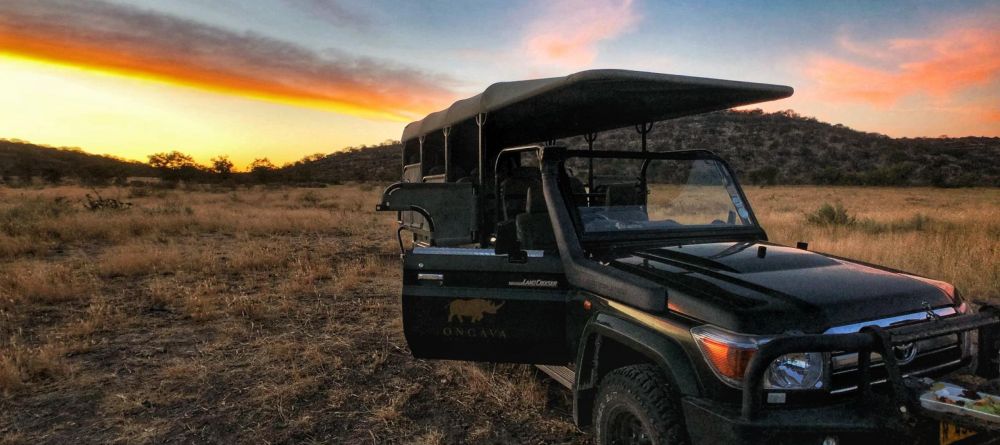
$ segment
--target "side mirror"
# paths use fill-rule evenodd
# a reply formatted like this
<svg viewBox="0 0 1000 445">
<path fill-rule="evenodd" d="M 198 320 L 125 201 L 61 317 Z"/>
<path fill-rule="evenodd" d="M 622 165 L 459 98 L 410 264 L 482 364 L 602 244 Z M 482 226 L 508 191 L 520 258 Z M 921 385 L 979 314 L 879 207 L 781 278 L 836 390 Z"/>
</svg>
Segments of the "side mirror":
<svg viewBox="0 0 1000 445">
<path fill-rule="evenodd" d="M 517 237 L 516 226 L 515 221 L 505 221 L 497 224 L 496 238 L 495 243 L 495 253 L 499 255 L 508 255 L 508 261 L 512 263 L 524 263 L 527 259 L 527 252 L 521 249 L 520 243 Z"/>
</svg>

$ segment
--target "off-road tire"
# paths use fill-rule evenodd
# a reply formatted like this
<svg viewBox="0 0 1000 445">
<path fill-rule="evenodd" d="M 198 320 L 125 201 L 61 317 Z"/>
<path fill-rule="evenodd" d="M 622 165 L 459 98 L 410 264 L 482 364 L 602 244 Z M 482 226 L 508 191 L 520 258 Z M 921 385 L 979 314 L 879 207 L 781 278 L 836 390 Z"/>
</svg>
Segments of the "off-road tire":
<svg viewBox="0 0 1000 445">
<path fill-rule="evenodd" d="M 634 365 L 615 369 L 602 378 L 593 413 L 594 437 L 598 445 L 625 445 L 635 443 L 649 443 L 655 445 L 685 445 L 689 443 L 679 404 L 662 372 L 655 365 Z M 623 427 L 623 423 L 633 425 L 633 429 L 641 425 L 642 437 L 636 437 L 633 433 L 631 441 L 623 436 L 629 436 L 627 426 Z"/>
</svg>

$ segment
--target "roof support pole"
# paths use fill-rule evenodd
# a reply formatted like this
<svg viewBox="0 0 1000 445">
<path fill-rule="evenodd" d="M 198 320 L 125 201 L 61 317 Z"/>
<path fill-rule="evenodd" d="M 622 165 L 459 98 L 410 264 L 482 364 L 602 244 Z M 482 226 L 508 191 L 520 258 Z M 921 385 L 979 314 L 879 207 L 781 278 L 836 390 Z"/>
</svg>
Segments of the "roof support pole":
<svg viewBox="0 0 1000 445">
<path fill-rule="evenodd" d="M 446 127 L 442 129 L 444 140 L 444 152 L 445 174 L 445 178 L 444 182 L 449 182 L 450 178 L 450 167 L 451 159 L 449 145 L 449 135 L 452 127 Z"/>
<path fill-rule="evenodd" d="M 640 133 L 641 137 L 641 148 L 642 152 L 647 152 L 647 136 L 653 127 L 654 122 L 647 122 L 645 123 L 636 125 L 635 128 Z"/>
<path fill-rule="evenodd" d="M 484 151 L 485 145 L 483 137 L 483 132 L 487 117 L 487 113 L 478 113 L 475 119 L 478 130 L 477 152 L 478 150 L 478 172 L 477 177 L 479 187 L 477 203 L 478 207 L 479 231 L 478 235 L 480 247 L 487 247 L 489 231 L 485 228 L 486 222 L 486 207 L 485 202 L 487 195 L 485 188 L 485 172 Z"/>
<path fill-rule="evenodd" d="M 653 127 L 654 122 L 646 122 L 635 126 L 636 130 L 641 134 L 641 150 L 643 153 L 647 152 L 647 136 Z M 647 204 L 648 193 L 646 175 L 646 169 L 648 165 L 648 160 L 643 163 L 642 171 L 640 172 L 639 185 L 642 195 L 642 200 L 643 206 Z"/>
<path fill-rule="evenodd" d="M 588 205 L 591 200 L 590 193 L 594 193 L 594 169 L 593 158 L 591 157 L 588 162 L 589 162 L 588 169 L 588 179 L 587 183 L 588 189 Z M 598 133 L 594 132 L 595 133 L 588 133 L 584 135 L 584 139 L 588 144 L 588 150 L 592 152 L 594 148 L 594 142 L 596 141 Z"/>
<path fill-rule="evenodd" d="M 423 179 L 424 173 L 424 149 L 425 135 L 421 135 L 418 139 L 419 143 L 419 165 L 420 163 L 419 171 L 421 180 Z"/>
</svg>

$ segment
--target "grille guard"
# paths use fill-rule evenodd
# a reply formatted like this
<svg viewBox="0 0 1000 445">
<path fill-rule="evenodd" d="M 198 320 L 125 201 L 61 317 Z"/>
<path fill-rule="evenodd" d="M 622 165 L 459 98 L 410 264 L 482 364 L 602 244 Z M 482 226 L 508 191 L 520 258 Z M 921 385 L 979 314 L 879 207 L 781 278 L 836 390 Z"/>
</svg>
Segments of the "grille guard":
<svg viewBox="0 0 1000 445">
<path fill-rule="evenodd" d="M 811 352 L 858 352 L 859 378 L 857 397 L 861 402 L 873 402 L 875 397 L 871 389 L 871 353 L 880 352 L 890 385 L 891 401 L 901 415 L 906 416 L 908 412 L 918 412 L 917 408 L 910 398 L 896 359 L 892 351 L 893 346 L 930 338 L 985 328 L 1000 329 L 1000 311 L 985 306 L 979 313 L 930 320 L 924 323 L 888 328 L 869 326 L 856 333 L 841 334 L 791 335 L 778 337 L 762 345 L 752 358 L 744 375 L 741 413 L 744 420 L 750 421 L 759 415 L 763 407 L 763 378 L 772 361 L 785 354 Z"/>
</svg>

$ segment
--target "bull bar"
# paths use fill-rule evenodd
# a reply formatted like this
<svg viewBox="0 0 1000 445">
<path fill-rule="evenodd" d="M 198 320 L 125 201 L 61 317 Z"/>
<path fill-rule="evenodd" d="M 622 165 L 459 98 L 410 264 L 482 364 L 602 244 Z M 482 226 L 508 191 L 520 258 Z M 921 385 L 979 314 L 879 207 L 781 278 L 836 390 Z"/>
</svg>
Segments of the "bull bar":
<svg viewBox="0 0 1000 445">
<path fill-rule="evenodd" d="M 763 382 L 766 371 L 772 362 L 784 354 L 812 352 L 858 352 L 859 381 L 857 397 L 861 403 L 874 402 L 875 395 L 871 389 L 871 352 L 880 352 L 886 371 L 890 389 L 889 400 L 898 415 L 906 419 L 913 413 L 919 412 L 919 404 L 909 393 L 892 350 L 893 346 L 945 335 L 954 334 L 979 329 L 1000 329 L 1000 311 L 989 307 L 981 309 L 979 313 L 932 319 L 928 322 L 885 328 L 874 326 L 865 327 L 860 332 L 847 334 L 790 335 L 778 337 L 762 345 L 752 358 L 744 375 L 741 414 L 744 421 L 751 421 L 758 417 L 763 408 L 762 398 L 764 391 Z M 998 425 L 984 425 L 977 423 L 969 426 L 996 430 Z M 924 414 L 934 417 L 940 417 L 924 410 Z"/>
</svg>

